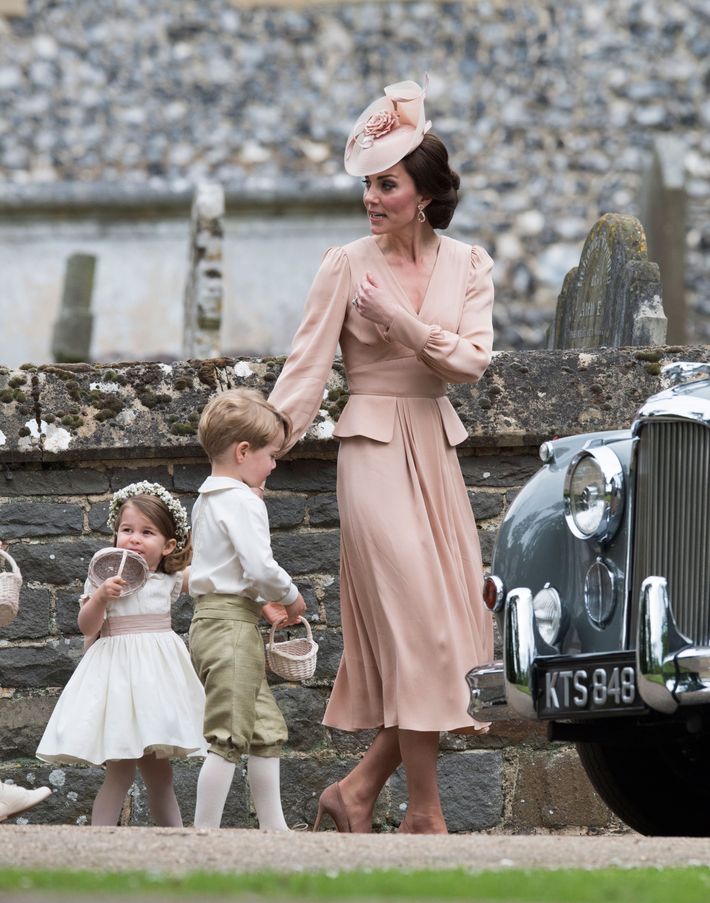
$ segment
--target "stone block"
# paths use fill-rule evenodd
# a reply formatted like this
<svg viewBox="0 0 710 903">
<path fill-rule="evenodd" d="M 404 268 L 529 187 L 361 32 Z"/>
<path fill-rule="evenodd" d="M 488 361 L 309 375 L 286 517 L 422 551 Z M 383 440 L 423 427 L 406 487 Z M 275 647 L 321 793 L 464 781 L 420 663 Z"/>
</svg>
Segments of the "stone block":
<svg viewBox="0 0 710 903">
<path fill-rule="evenodd" d="M 610 812 L 594 790 L 584 771 L 574 748 L 567 746 L 559 748 L 542 750 L 521 749 L 518 754 L 518 763 L 515 772 L 509 828 L 521 832 L 542 828 L 553 830 L 571 826 L 604 828 L 609 825 L 612 817 Z"/>
<path fill-rule="evenodd" d="M 492 560 L 497 533 L 496 529 L 484 529 L 479 528 L 478 533 L 481 551 L 482 560 L 485 565 L 489 565 Z"/>
<path fill-rule="evenodd" d="M 339 532 L 335 530 L 314 531 L 277 534 L 272 536 L 272 547 L 275 559 L 294 577 L 303 574 L 326 573 L 338 572 L 340 551 L 339 540 Z"/>
<path fill-rule="evenodd" d="M 323 584 L 323 600 L 326 620 L 326 624 L 330 627 L 341 627 L 340 594 L 340 580 L 337 571 L 336 574 L 326 579 Z"/>
<path fill-rule="evenodd" d="M 95 552 L 107 544 L 94 540 L 78 539 L 68 544 L 64 543 L 42 542 L 34 544 L 19 544 L 13 547 L 13 555 L 26 580 L 54 585 L 62 585 L 81 580 L 82 586 L 87 574 L 89 564 Z"/>
<path fill-rule="evenodd" d="M 163 486 L 169 491 L 173 491 L 173 480 L 167 465 L 148 465 L 143 464 L 134 468 L 117 468 L 111 471 L 110 475 L 111 491 L 114 492 L 132 483 L 145 481 L 158 483 Z"/>
<path fill-rule="evenodd" d="M 4 761 L 19 757 L 34 757 L 37 747 L 58 697 L 54 695 L 30 696 L 17 695 L 0 698 L 0 760 Z"/>
<path fill-rule="evenodd" d="M 0 508 L 1 535 L 3 540 L 58 535 L 76 535 L 82 533 L 83 521 L 83 511 L 78 505 L 51 503 L 36 501 L 20 501 L 3 504 Z"/>
<path fill-rule="evenodd" d="M 287 723 L 289 734 L 287 749 L 302 752 L 311 751 L 327 742 L 328 736 L 327 729 L 321 724 L 326 704 L 325 691 L 286 684 L 273 687 L 274 695 Z"/>
<path fill-rule="evenodd" d="M 172 627 L 175 632 L 182 635 L 186 635 L 189 630 L 194 610 L 194 604 L 191 596 L 187 593 L 182 593 L 172 605 Z"/>
<path fill-rule="evenodd" d="M 27 467 L 11 471 L 12 479 L 2 481 L 2 496 L 11 497 L 40 495 L 44 496 L 53 495 L 80 496 L 105 493 L 109 488 L 109 476 L 105 473 L 87 468 L 68 467 L 63 464 L 53 464 L 41 468 Z"/>
<path fill-rule="evenodd" d="M 80 607 L 79 600 L 84 588 L 84 582 L 77 581 L 57 591 L 55 607 L 55 618 L 58 630 L 65 637 L 79 636 L 80 632 L 78 627 L 77 620 Z"/>
<path fill-rule="evenodd" d="M 308 517 L 310 527 L 339 527 L 339 515 L 337 503 L 337 498 L 335 493 L 326 493 L 309 497 L 307 501 Z"/>
<path fill-rule="evenodd" d="M 328 630 L 313 630 L 313 636 L 319 647 L 318 652 L 316 670 L 313 680 L 318 682 L 325 681 L 331 681 L 335 678 L 342 654 L 342 637 L 340 633 Z"/>
<path fill-rule="evenodd" d="M 465 481 L 469 486 L 482 487 L 492 486 L 499 487 L 516 486 L 524 483 L 535 474 L 542 464 L 539 458 L 533 454 L 510 455 L 494 455 L 468 456 L 461 459 L 461 466 Z"/>
<path fill-rule="evenodd" d="M 281 781 L 283 809 L 287 823 L 291 826 L 302 822 L 312 827 L 315 821 L 319 794 L 330 784 L 343 778 L 356 763 L 355 759 L 335 759 L 325 756 L 309 756 L 304 758 L 286 755 L 281 761 Z M 323 821 L 322 829 L 334 829 L 333 823 Z"/>
<path fill-rule="evenodd" d="M 504 497 L 502 492 L 496 492 L 475 491 L 469 492 L 469 496 L 476 521 L 479 522 L 498 516 L 503 510 L 504 504 Z"/>
<path fill-rule="evenodd" d="M 88 521 L 89 525 L 89 529 L 93 532 L 101 533 L 109 538 L 112 536 L 112 532 L 109 528 L 107 522 L 109 507 L 109 500 L 92 504 L 89 510 L 89 516 Z"/>
<path fill-rule="evenodd" d="M 47 589 L 39 588 L 29 588 L 26 583 L 21 587 L 18 614 L 14 621 L 8 625 L 0 628 L 0 639 L 36 639 L 45 637 L 49 633 L 50 595 Z"/>
<path fill-rule="evenodd" d="M 30 646 L 6 647 L 0 656 L 0 686 L 6 687 L 23 688 L 63 687 L 73 673 L 81 653 L 81 641 L 64 641 L 60 644 L 48 644 L 42 647 Z"/>
<path fill-rule="evenodd" d="M 100 767 L 60 766 L 35 762 L 28 763 L 22 762 L 5 765 L 0 770 L 0 780 L 10 780 L 19 785 L 27 787 L 48 786 L 53 790 L 52 795 L 43 802 L 24 813 L 11 819 L 10 823 L 55 825 L 64 824 L 81 825 L 90 823 L 92 805 L 97 792 L 103 780 L 104 772 Z"/>
<path fill-rule="evenodd" d="M 269 490 L 285 490 L 293 492 L 334 492 L 336 480 L 336 463 L 315 458 L 301 460 L 283 460 L 269 477 L 267 485 Z"/>
<path fill-rule="evenodd" d="M 286 529 L 304 525 L 306 506 L 305 500 L 302 496 L 290 495 L 274 495 L 267 493 L 265 501 L 269 517 L 269 522 L 271 529 Z"/>
<path fill-rule="evenodd" d="M 198 488 L 210 474 L 211 470 L 209 462 L 205 461 L 200 463 L 175 465 L 173 473 L 173 487 L 176 492 L 197 492 Z"/>
</svg>

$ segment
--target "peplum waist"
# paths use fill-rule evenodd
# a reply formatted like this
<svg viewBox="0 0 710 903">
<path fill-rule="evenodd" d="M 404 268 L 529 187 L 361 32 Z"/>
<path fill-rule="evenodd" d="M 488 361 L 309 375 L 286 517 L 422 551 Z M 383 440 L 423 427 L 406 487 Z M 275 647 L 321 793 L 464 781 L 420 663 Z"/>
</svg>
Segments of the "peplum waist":
<svg viewBox="0 0 710 903">
<path fill-rule="evenodd" d="M 350 395 L 380 395 L 384 396 L 438 398 L 446 395 L 447 383 L 413 356 L 406 357 L 394 359 L 371 364 L 366 367 L 348 369 L 347 374 Z"/>
<path fill-rule="evenodd" d="M 454 447 L 468 438 L 468 433 L 446 395 L 447 383 L 412 357 L 380 362 L 361 369 L 348 370 L 347 374 L 350 396 L 334 430 L 334 436 L 339 439 L 361 436 L 385 443 L 392 441 L 399 400 L 422 399 L 438 408 L 443 429 L 449 444 Z"/>
</svg>

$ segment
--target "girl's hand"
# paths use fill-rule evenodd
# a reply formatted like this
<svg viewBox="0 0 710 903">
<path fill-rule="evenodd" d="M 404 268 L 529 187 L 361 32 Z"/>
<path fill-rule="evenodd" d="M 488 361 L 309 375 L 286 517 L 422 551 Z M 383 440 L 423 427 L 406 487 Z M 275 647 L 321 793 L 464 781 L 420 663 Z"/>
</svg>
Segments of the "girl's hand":
<svg viewBox="0 0 710 903">
<path fill-rule="evenodd" d="M 385 290 L 381 288 L 379 284 L 371 273 L 367 272 L 358 284 L 355 296 L 357 300 L 356 311 L 364 318 L 386 328 L 391 325 L 396 309 L 396 304 Z"/>
<path fill-rule="evenodd" d="M 121 577 L 116 576 L 108 578 L 97 590 L 97 594 L 101 596 L 100 601 L 105 603 L 120 596 L 122 588 L 126 586 L 126 581 Z"/>
</svg>

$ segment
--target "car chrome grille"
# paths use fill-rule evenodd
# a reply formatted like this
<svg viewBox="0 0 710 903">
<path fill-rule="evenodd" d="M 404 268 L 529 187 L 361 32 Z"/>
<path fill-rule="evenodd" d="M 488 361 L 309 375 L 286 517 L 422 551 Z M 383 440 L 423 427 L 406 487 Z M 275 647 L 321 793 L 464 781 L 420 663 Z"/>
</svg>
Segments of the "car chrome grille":
<svg viewBox="0 0 710 903">
<path fill-rule="evenodd" d="M 646 576 L 654 575 L 666 578 L 674 616 L 680 632 L 697 645 L 710 645 L 710 449 L 710 430 L 701 424 L 689 421 L 652 421 L 642 425 L 638 450 L 635 503 L 635 527 L 632 598 L 633 632 L 635 637 L 640 586 Z"/>
</svg>

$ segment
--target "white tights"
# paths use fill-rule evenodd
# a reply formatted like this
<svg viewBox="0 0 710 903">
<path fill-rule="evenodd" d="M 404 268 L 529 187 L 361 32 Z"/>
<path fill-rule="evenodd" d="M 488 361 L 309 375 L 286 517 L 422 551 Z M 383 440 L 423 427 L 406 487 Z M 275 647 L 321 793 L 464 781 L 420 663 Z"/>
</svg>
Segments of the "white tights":
<svg viewBox="0 0 710 903">
<path fill-rule="evenodd" d="M 264 757 L 248 755 L 248 781 L 260 829 L 282 831 L 288 830 L 282 810 L 280 794 L 280 759 L 276 757 Z M 211 828 L 220 827 L 223 811 L 235 771 L 235 765 L 217 754 L 209 752 L 200 771 L 197 786 L 197 795 L 194 825 L 199 828 Z"/>
<path fill-rule="evenodd" d="M 168 759 L 157 758 L 153 753 L 136 760 L 114 760 L 107 763 L 104 781 L 93 803 L 91 825 L 96 826 L 113 826 L 117 825 L 125 798 L 134 780 L 137 768 L 140 769 L 147 791 L 150 812 L 156 825 L 168 827 L 182 827 L 182 818 L 174 789 L 172 768 Z"/>
</svg>

